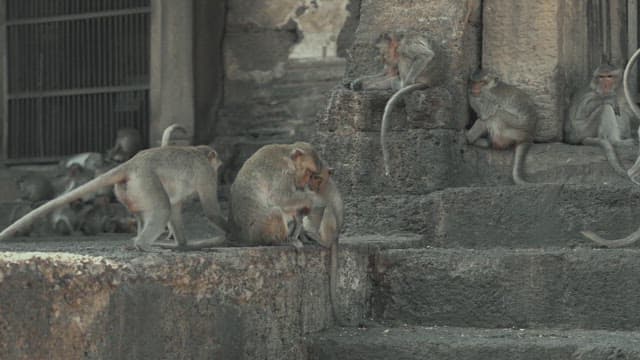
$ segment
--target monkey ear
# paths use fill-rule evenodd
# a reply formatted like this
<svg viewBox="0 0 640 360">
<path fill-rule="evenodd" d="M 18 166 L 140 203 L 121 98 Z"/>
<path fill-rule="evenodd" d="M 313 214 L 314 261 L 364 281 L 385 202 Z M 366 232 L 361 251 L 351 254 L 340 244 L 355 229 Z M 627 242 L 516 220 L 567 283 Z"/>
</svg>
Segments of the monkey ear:
<svg viewBox="0 0 640 360">
<path fill-rule="evenodd" d="M 297 159 L 305 154 L 304 150 L 300 149 L 301 148 L 296 148 L 294 149 L 293 149 L 290 155 L 290 157 L 292 160 L 296 160 Z"/>
</svg>

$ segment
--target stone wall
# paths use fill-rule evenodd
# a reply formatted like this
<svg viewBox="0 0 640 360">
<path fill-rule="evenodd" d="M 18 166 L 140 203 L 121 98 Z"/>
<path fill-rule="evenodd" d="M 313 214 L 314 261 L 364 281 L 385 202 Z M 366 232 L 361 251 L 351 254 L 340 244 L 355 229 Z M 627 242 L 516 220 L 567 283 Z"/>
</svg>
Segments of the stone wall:
<svg viewBox="0 0 640 360">
<path fill-rule="evenodd" d="M 222 171 L 225 182 L 230 182 L 246 158 L 262 145 L 277 142 L 290 142 L 309 138 L 313 132 L 317 113 L 324 109 L 329 91 L 342 78 L 344 71 L 344 60 L 339 57 L 350 44 L 350 35 L 342 32 L 345 25 L 353 27 L 357 17 L 349 12 L 359 10 L 347 0 L 306 1 L 290 0 L 273 2 L 238 0 L 229 0 L 228 5 L 227 22 L 223 48 L 225 72 L 224 87 L 224 99 L 216 126 L 214 146 L 218 149 L 225 164 Z"/>
</svg>

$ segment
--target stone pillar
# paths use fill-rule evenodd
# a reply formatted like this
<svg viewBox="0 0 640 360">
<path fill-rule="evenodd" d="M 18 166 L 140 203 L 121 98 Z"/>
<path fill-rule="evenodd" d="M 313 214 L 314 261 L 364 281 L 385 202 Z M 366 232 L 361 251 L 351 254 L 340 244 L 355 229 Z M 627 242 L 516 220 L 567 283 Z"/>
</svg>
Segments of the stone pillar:
<svg viewBox="0 0 640 360">
<path fill-rule="evenodd" d="M 531 1 L 509 0 L 485 0 L 483 15 L 483 40 L 482 67 L 495 70 L 505 82 L 518 86 L 531 95 L 538 106 L 541 117 L 538 127 L 536 141 L 560 141 L 562 137 L 562 124 L 571 94 L 575 89 L 584 85 L 588 75 L 594 69 L 590 69 L 586 6 L 588 2 L 581 0 L 553 0 Z"/>
<path fill-rule="evenodd" d="M 170 0 L 152 0 L 150 59 L 150 146 L 158 146 L 163 130 L 172 123 L 178 123 L 182 125 L 192 134 L 195 126 L 194 121 L 194 84 L 193 61 L 193 0 L 174 1 Z"/>
</svg>

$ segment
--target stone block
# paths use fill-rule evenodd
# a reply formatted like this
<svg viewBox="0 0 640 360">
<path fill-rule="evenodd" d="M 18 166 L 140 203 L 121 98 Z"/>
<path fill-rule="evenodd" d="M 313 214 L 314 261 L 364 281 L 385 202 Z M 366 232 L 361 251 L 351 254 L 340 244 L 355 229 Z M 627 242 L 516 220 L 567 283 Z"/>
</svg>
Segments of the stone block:
<svg viewBox="0 0 640 360">
<path fill-rule="evenodd" d="M 325 160 L 335 168 L 335 178 L 343 194 L 424 194 L 450 186 L 456 186 L 463 178 L 459 176 L 457 164 L 461 162 L 462 154 L 460 150 L 463 142 L 460 132 L 453 130 L 436 130 L 414 129 L 402 131 L 389 131 L 388 145 L 390 150 L 391 176 L 385 176 L 383 169 L 379 133 L 367 132 L 355 132 L 344 136 L 337 133 L 320 133 L 316 138 L 315 144 Z"/>
<path fill-rule="evenodd" d="M 545 249 L 509 250 L 497 248 L 485 250 L 451 249 L 414 249 L 382 251 L 377 259 L 375 273 L 377 284 L 372 306 L 374 318 L 402 323 L 425 325 L 494 328 L 553 328 L 625 330 L 636 330 L 640 324 L 640 313 L 635 311 L 640 290 L 640 264 L 637 260 L 640 251 L 636 249 L 624 249 L 595 251 L 591 249 Z"/>
<path fill-rule="evenodd" d="M 468 106 L 458 106 L 458 104 L 467 103 L 467 84 L 469 73 L 479 66 L 479 44 L 480 32 L 479 27 L 480 1 L 470 0 L 452 2 L 445 0 L 422 2 L 408 2 L 403 0 L 378 1 L 374 0 L 362 0 L 359 25 L 356 31 L 354 43 L 347 66 L 347 78 L 352 79 L 362 75 L 378 73 L 382 67 L 373 44 L 377 36 L 382 32 L 397 29 L 410 29 L 423 31 L 429 35 L 432 45 L 444 64 L 442 70 L 446 77 L 441 86 L 450 92 L 453 103 L 453 115 L 451 121 L 464 127 L 468 120 Z"/>
<path fill-rule="evenodd" d="M 326 112 L 319 120 L 319 131 L 334 131 L 344 135 L 356 131 L 379 132 L 386 103 L 393 94 L 389 91 L 353 91 L 341 86 L 333 89 L 328 104 Z M 447 89 L 439 87 L 416 91 L 405 96 L 392 111 L 389 125 L 391 130 L 414 129 L 464 129 L 462 125 L 453 121 L 452 98 Z"/>
<path fill-rule="evenodd" d="M 587 78 L 586 74 L 594 70 L 588 68 L 588 39 L 586 2 L 578 0 L 561 1 L 549 0 L 540 1 L 498 0 L 483 1 L 482 67 L 494 70 L 505 82 L 517 86 L 532 96 L 539 108 L 540 118 L 537 131 L 536 139 L 540 141 L 558 141 L 562 139 L 562 125 L 571 94 L 577 83 L 581 87 Z"/>
<path fill-rule="evenodd" d="M 109 240 L 102 237 L 81 241 L 15 242 L 1 242 L 0 267 L 0 359 L 109 359 L 128 358 L 151 359 L 304 359 L 304 335 L 333 325 L 328 294 L 328 252 L 318 247 L 306 247 L 300 251 L 289 247 L 223 248 L 201 252 L 144 254 L 121 250 L 131 240 Z M 339 282 L 340 308 L 346 322 L 358 322 L 367 312 L 366 304 L 371 292 L 367 273 L 370 255 L 367 248 L 342 250 Z"/>
<path fill-rule="evenodd" d="M 386 360 L 391 359 L 414 360 L 538 360 L 542 357 L 547 360 L 593 360 L 619 357 L 630 360 L 640 360 L 640 347 L 636 340 L 639 332 L 542 329 L 494 329 L 427 326 L 391 325 L 384 323 L 378 326 L 359 328 L 342 328 L 332 329 L 308 338 L 309 360 L 331 360 L 335 359 L 348 360 Z"/>
</svg>

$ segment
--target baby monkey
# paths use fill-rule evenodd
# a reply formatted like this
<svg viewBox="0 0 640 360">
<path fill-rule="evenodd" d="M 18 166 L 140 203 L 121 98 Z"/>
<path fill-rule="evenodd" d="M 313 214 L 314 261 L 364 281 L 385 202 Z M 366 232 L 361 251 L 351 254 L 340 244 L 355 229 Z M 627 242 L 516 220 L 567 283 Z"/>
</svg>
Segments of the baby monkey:
<svg viewBox="0 0 640 360">
<path fill-rule="evenodd" d="M 205 214 L 212 222 L 223 229 L 227 226 L 226 220 L 221 214 L 217 197 L 217 169 L 220 163 L 216 151 L 207 146 L 171 146 L 150 149 L 142 151 L 129 160 L 86 183 L 48 202 L 25 215 L 0 233 L 0 240 L 4 240 L 30 224 L 39 217 L 107 186 L 115 185 L 115 193 L 117 198 L 138 220 L 138 233 L 134 241 L 134 248 L 143 251 L 149 251 L 153 242 L 164 232 L 166 225 L 170 226 L 178 248 L 187 248 L 187 242 L 183 234 L 183 227 L 181 215 L 181 203 L 196 193 L 199 197 Z"/>
<path fill-rule="evenodd" d="M 479 117 L 465 135 L 468 143 L 481 147 L 499 149 L 506 149 L 515 145 L 515 151 L 512 175 L 515 184 L 527 184 L 522 175 L 522 169 L 527 151 L 533 139 L 538 118 L 535 105 L 532 100 L 526 93 L 512 85 L 506 84 L 487 71 L 479 69 L 472 74 L 470 81 L 469 99 L 471 107 Z"/>
</svg>

